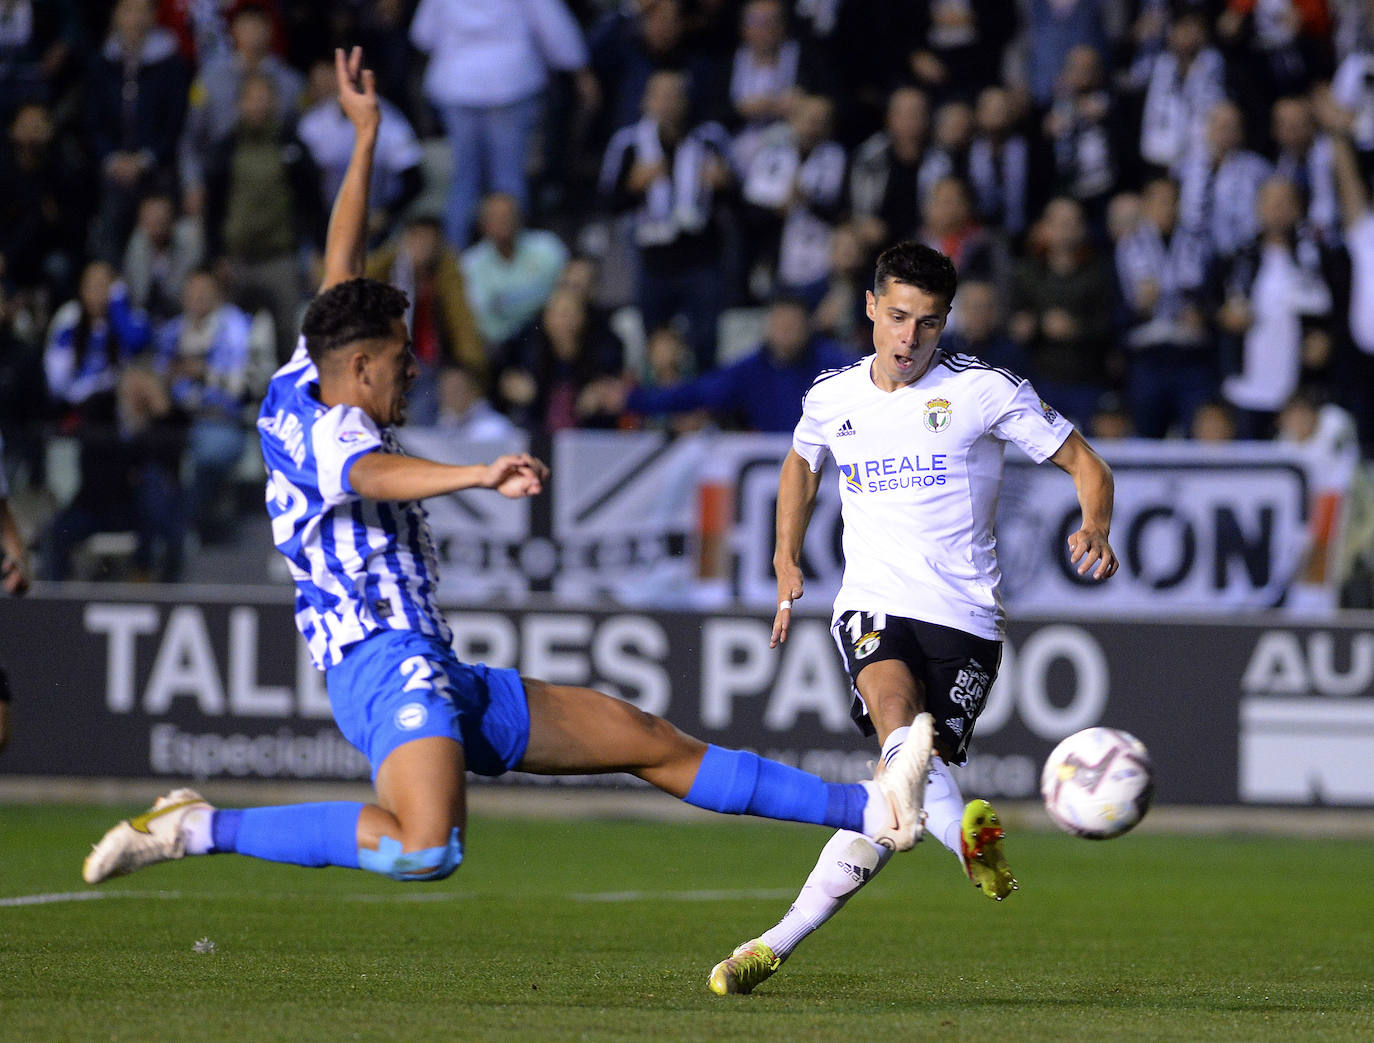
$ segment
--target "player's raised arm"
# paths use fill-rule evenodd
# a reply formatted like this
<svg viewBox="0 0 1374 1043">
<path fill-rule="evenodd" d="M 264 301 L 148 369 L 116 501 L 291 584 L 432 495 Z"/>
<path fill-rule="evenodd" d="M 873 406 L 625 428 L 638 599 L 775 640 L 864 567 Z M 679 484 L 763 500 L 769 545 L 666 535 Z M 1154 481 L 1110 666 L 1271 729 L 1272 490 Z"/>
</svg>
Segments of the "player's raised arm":
<svg viewBox="0 0 1374 1043">
<path fill-rule="evenodd" d="M 528 454 L 505 454 L 489 464 L 467 465 L 449 465 L 414 457 L 381 452 L 372 452 L 359 457 L 349 471 L 348 480 L 354 491 L 365 499 L 380 501 L 414 501 L 473 488 L 493 489 L 510 498 L 519 498 L 539 494 L 548 475 L 547 466 Z"/>
<path fill-rule="evenodd" d="M 362 67 L 362 49 L 355 46 L 347 56 L 341 48 L 334 51 L 339 105 L 355 130 L 353 151 L 330 215 L 326 241 L 321 291 L 346 280 L 362 276 L 365 270 L 366 232 L 373 158 L 381 118 L 373 71 Z"/>
<path fill-rule="evenodd" d="M 778 606 L 770 640 L 770 648 L 775 647 L 786 640 L 790 622 L 792 602 L 802 597 L 804 580 L 800 563 L 803 542 L 815 504 L 820 482 L 820 472 L 812 472 L 806 461 L 794 450 L 789 450 L 780 470 L 778 499 L 776 513 L 776 548 L 773 562 L 778 585 Z"/>
<path fill-rule="evenodd" d="M 1075 429 L 1050 460 L 1073 478 L 1082 514 L 1082 527 L 1067 540 L 1072 562 L 1077 563 L 1080 576 L 1091 572 L 1092 579 L 1103 580 L 1117 572 L 1118 561 L 1109 543 L 1109 535 L 1114 503 L 1114 480 L 1110 468 Z"/>
</svg>

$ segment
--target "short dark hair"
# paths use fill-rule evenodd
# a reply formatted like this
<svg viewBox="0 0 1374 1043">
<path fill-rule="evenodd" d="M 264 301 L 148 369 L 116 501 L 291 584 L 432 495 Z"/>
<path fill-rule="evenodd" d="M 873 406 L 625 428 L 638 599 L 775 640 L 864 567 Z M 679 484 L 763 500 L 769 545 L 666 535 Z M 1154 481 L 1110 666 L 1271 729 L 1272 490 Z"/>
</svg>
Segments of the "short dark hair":
<svg viewBox="0 0 1374 1043">
<path fill-rule="evenodd" d="M 878 257 L 874 280 L 874 295 L 882 295 L 890 281 L 905 283 L 943 300 L 947 307 L 952 303 L 957 288 L 958 278 L 952 261 L 941 252 L 922 243 L 909 240 L 897 244 L 883 251 Z"/>
<path fill-rule="evenodd" d="M 318 365 L 324 357 L 334 350 L 362 340 L 384 338 L 391 335 L 393 319 L 404 317 L 409 307 L 408 297 L 402 290 L 377 280 L 359 277 L 336 284 L 315 297 L 308 307 L 302 322 L 301 329 L 310 358 Z"/>
</svg>

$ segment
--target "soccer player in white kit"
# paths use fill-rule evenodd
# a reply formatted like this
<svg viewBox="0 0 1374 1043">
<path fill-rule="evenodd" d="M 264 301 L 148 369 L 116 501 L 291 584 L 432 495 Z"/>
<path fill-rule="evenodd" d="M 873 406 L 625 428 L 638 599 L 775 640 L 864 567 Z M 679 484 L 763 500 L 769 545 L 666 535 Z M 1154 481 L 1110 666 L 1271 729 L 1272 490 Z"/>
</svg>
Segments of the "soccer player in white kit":
<svg viewBox="0 0 1374 1043">
<path fill-rule="evenodd" d="M 1014 443 L 1038 463 L 1048 459 L 1073 477 L 1083 522 L 1067 543 L 1079 573 L 1103 581 L 1118 569 L 1108 539 L 1113 503 L 1111 470 L 1067 420 L 1039 398 L 1027 380 L 968 355 L 944 352 L 938 346 L 958 281 L 946 256 L 920 243 L 904 241 L 881 254 L 867 302 L 876 352 L 845 368 L 821 374 L 804 397 L 802 416 L 780 473 L 775 558 L 779 600 L 771 646 L 786 641 L 793 603 L 804 594 L 800 554 L 827 452 L 836 461 L 842 502 L 844 575 L 834 604 L 832 630 L 853 683 L 855 723 L 882 743 L 881 765 L 913 743 L 934 742 L 924 802 L 925 829 L 956 855 L 974 883 L 1000 902 L 1016 885 L 1002 851 L 1003 830 L 991 804 L 975 799 L 966 808 L 948 765 L 961 763 L 999 666 L 1004 625 L 993 529 L 1006 442 Z M 855 832 L 835 833 L 791 908 L 774 928 L 740 946 L 713 969 L 707 984 L 717 994 L 746 993 L 775 972 L 802 940 L 828 920 L 885 865 L 891 854 Z"/>
</svg>

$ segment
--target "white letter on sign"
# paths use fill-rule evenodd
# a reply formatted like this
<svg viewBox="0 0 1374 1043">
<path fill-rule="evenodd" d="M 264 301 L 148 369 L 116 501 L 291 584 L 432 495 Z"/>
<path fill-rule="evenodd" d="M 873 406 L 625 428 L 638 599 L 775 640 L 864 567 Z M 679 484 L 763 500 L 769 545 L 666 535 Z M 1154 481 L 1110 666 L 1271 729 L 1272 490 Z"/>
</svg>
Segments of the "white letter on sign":
<svg viewBox="0 0 1374 1043">
<path fill-rule="evenodd" d="M 202 712 L 207 715 L 224 714 L 224 696 L 222 683 L 202 613 L 198 607 L 183 605 L 171 611 L 144 696 L 144 712 L 154 715 L 165 713 L 176 695 L 189 695 L 196 699 Z"/>
<path fill-rule="evenodd" d="M 587 685 L 591 680 L 589 659 L 585 651 L 592 636 L 592 621 L 587 616 L 571 615 L 532 615 L 524 618 L 521 674 L 557 684 Z"/>
<path fill-rule="evenodd" d="M 851 701 L 845 675 L 838 667 L 834 641 L 824 623 L 806 622 L 793 626 L 787 642 L 782 648 L 783 663 L 773 687 L 773 693 L 764 716 L 764 725 L 773 730 L 786 731 L 794 726 L 801 713 L 815 712 L 828 732 L 846 732 L 853 727 L 849 712 Z"/>
<path fill-rule="evenodd" d="M 156 608 L 150 605 L 131 605 L 94 603 L 87 606 L 84 613 L 84 625 L 89 632 L 108 634 L 106 706 L 112 713 L 130 713 L 134 707 L 134 647 L 136 635 L 152 633 L 158 629 L 159 615 Z"/>
<path fill-rule="evenodd" d="M 257 684 L 258 648 L 258 623 L 257 610 L 245 605 L 231 609 L 229 623 L 229 705 L 234 716 L 289 717 L 292 711 L 291 689 L 287 686 L 263 685 Z"/>
<path fill-rule="evenodd" d="M 771 630 L 770 624 L 748 619 L 720 618 L 707 620 L 703 627 L 701 721 L 704 726 L 715 728 L 729 727 L 733 718 L 732 702 L 738 695 L 759 695 L 773 675 L 775 663 L 768 647 Z"/>
<path fill-rule="evenodd" d="M 606 679 L 605 689 L 608 693 L 631 702 L 641 710 L 661 716 L 669 712 L 671 685 L 662 664 L 668 653 L 668 642 L 661 626 L 650 618 L 639 616 L 618 616 L 607 620 L 596 632 L 592 646 L 593 662 L 598 673 Z M 625 684 L 635 691 L 635 698 L 629 698 L 617 688 L 618 684 Z"/>
<path fill-rule="evenodd" d="M 1030 730 L 1039 737 L 1056 741 L 1074 732 L 1098 723 L 1107 705 L 1110 685 L 1106 658 L 1097 642 L 1088 631 L 1076 626 L 1056 625 L 1040 629 L 1026 640 L 1021 650 L 1021 677 L 1020 708 L 1022 719 Z M 1073 666 L 1075 687 L 1067 704 L 1059 709 L 1052 700 L 1046 687 L 1050 665 L 1061 658 Z"/>
</svg>

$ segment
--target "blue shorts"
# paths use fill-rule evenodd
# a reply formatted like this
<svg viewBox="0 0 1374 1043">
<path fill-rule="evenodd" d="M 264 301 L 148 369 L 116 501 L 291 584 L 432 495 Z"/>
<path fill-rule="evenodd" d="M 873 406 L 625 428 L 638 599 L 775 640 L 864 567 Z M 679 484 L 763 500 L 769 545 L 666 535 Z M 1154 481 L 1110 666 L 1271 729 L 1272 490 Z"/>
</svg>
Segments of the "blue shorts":
<svg viewBox="0 0 1374 1043">
<path fill-rule="evenodd" d="M 333 714 L 343 736 L 370 760 L 373 780 L 386 757 L 399 746 L 421 737 L 440 736 L 456 739 L 464 747 L 467 770 L 494 777 L 514 768 L 523 759 L 529 738 L 529 713 L 525 689 L 517 671 L 459 662 L 451 648 L 435 638 L 404 630 L 385 630 L 376 632 L 347 651 L 342 662 L 326 671 L 326 682 Z"/>
</svg>

